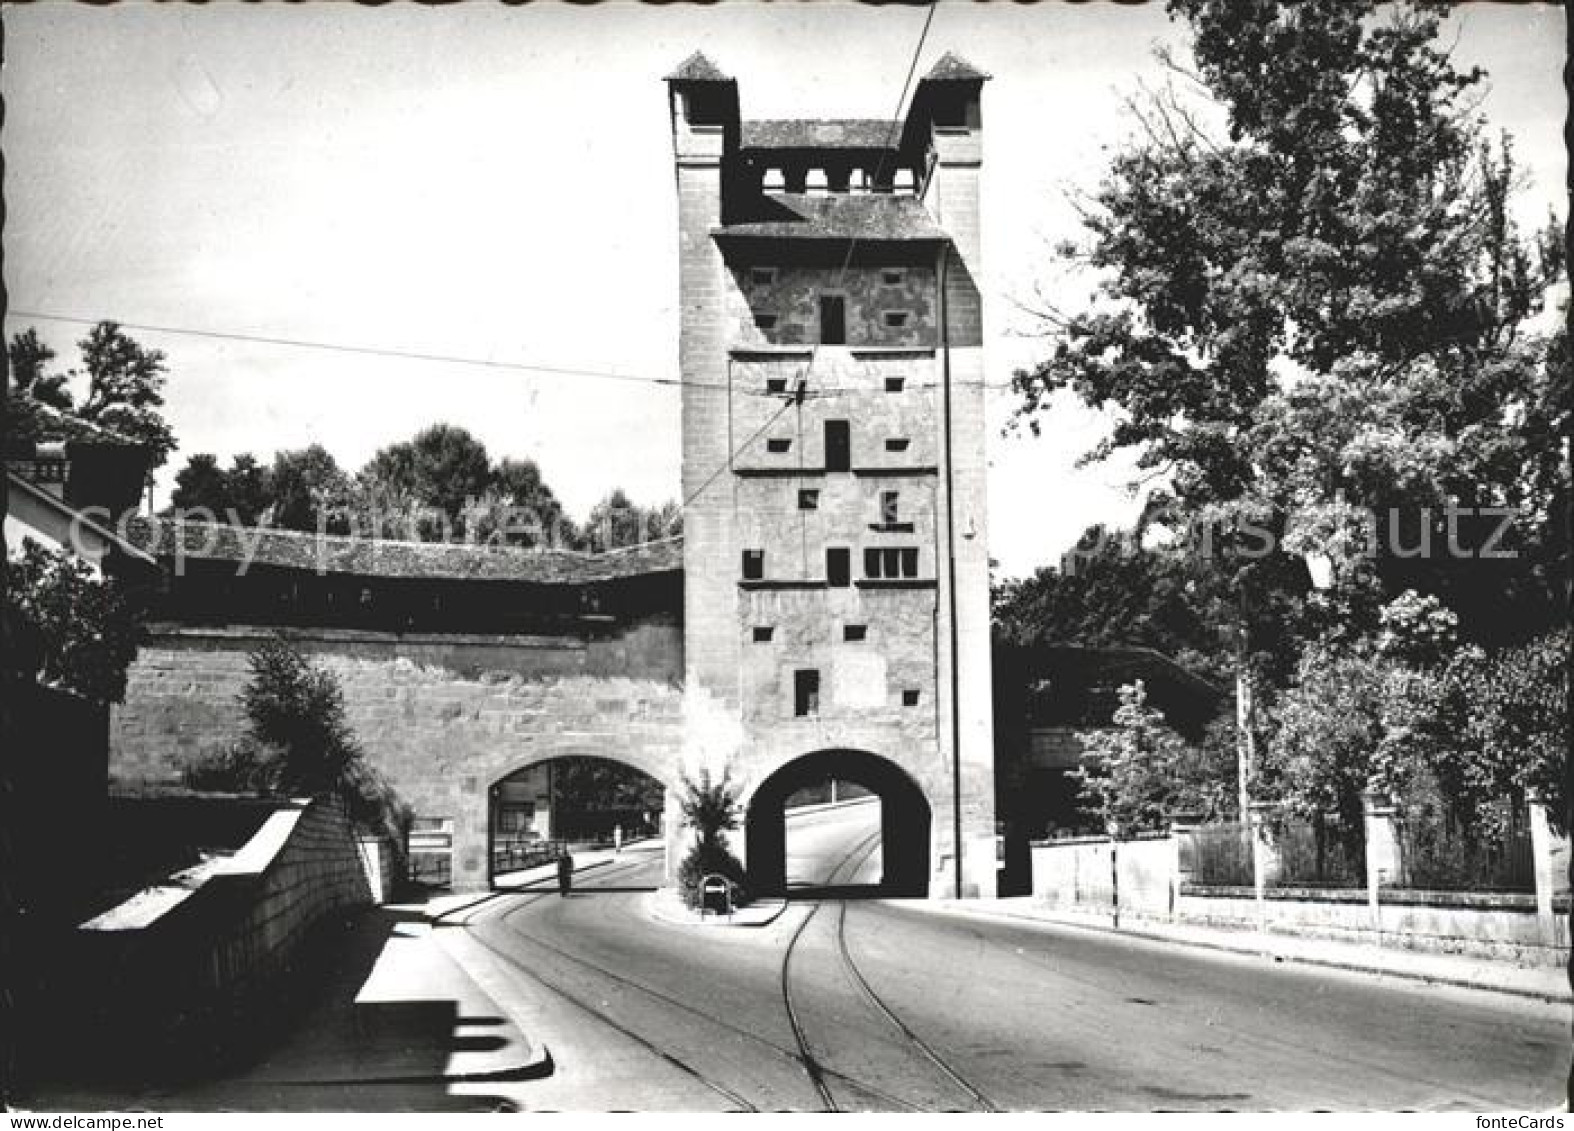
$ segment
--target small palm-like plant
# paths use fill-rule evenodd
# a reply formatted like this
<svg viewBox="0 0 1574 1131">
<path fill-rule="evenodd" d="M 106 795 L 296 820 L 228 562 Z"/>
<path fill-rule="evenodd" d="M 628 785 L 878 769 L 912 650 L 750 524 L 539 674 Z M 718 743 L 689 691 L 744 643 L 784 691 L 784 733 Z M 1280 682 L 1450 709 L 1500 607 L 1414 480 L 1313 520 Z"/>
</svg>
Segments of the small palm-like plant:
<svg viewBox="0 0 1574 1131">
<path fill-rule="evenodd" d="M 681 777 L 683 794 L 680 800 L 680 808 L 686 823 L 695 830 L 696 839 L 679 867 L 678 881 L 683 901 L 691 908 L 700 905 L 701 885 L 706 875 L 715 874 L 723 876 L 735 884 L 739 903 L 744 901 L 744 867 L 728 848 L 727 833 L 739 827 L 740 819 L 737 793 L 730 780 L 730 771 L 724 771 L 718 780 L 708 769 L 701 769 L 697 778 Z"/>
</svg>

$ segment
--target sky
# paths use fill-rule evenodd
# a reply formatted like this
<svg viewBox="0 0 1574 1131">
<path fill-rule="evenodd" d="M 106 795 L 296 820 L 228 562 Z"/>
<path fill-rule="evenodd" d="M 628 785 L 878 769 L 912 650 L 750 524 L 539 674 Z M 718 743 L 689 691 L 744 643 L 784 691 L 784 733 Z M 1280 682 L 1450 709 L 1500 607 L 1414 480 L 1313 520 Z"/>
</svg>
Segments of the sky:
<svg viewBox="0 0 1574 1131">
<path fill-rule="evenodd" d="M 925 15 L 920 8 L 833 3 L 769 5 L 735 0 L 720 5 L 458 6 L 43 4 L 5 7 L 4 121 L 6 337 L 31 324 L 69 362 L 85 329 L 60 317 L 657 378 L 677 377 L 676 206 L 663 75 L 698 47 L 739 81 L 743 117 L 893 117 Z M 494 455 L 535 458 L 548 482 L 579 518 L 615 486 L 652 505 L 679 495 L 679 391 L 671 386 L 134 329 L 131 336 L 168 354 L 167 416 L 182 446 L 158 480 L 162 504 L 174 472 L 193 453 L 262 455 L 319 441 L 352 471 L 380 448 L 440 419 L 472 430 Z M 1122 98 L 1162 78 L 1152 49 L 1185 41 L 1158 4 L 979 5 L 941 2 L 919 57 L 919 74 L 950 49 L 992 74 L 984 102 L 983 256 L 988 380 L 999 384 L 1049 347 L 1019 307 L 1039 285 L 1068 286 L 1045 273 L 1052 243 L 1078 234 L 1066 191 L 1094 186 L 1110 152 L 1132 129 Z M 1058 559 L 1090 522 L 1126 522 L 1134 513 L 1126 462 L 1077 469 L 1075 460 L 1106 432 L 1106 419 L 1062 399 L 1037 437 L 1004 434 L 1012 396 L 991 393 L 990 546 L 1002 576 L 1021 576 Z M 1493 127 L 1510 131 L 1530 179 L 1523 215 L 1532 222 L 1564 207 L 1564 11 L 1552 5 L 1471 3 L 1456 13 L 1458 59 L 1487 68 L 1491 84 L 1483 108 Z"/>
</svg>

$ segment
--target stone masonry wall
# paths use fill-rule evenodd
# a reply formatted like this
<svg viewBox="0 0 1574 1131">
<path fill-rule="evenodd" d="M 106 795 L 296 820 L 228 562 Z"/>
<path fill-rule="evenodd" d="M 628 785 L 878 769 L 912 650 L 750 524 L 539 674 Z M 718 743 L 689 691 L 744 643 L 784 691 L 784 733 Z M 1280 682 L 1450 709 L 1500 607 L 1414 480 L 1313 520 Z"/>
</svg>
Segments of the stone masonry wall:
<svg viewBox="0 0 1574 1131">
<path fill-rule="evenodd" d="M 323 630 L 289 633 L 297 647 L 339 677 L 350 723 L 370 762 L 382 771 L 419 816 L 454 819 L 453 873 L 456 887 L 481 887 L 487 881 L 488 791 L 494 782 L 531 763 L 556 756 L 585 755 L 615 758 L 671 785 L 682 744 L 681 628 L 652 622 L 594 638 L 422 636 Z M 248 677 L 247 655 L 270 635 L 265 629 L 157 627 L 129 673 L 126 702 L 116 709 L 111 726 L 111 775 L 121 782 L 169 781 L 179 776 L 179 759 L 238 737 L 244 724 L 238 697 Z"/>
</svg>

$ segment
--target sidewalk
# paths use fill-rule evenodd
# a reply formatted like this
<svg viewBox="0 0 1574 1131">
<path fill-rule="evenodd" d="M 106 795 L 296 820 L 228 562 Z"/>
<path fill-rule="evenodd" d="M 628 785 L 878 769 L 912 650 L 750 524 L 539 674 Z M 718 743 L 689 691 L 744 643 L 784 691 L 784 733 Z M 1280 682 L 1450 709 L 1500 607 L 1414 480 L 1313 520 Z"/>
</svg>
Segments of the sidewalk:
<svg viewBox="0 0 1574 1131">
<path fill-rule="evenodd" d="M 548 1050 L 531 1040 L 438 942 L 433 927 L 408 906 L 370 908 L 313 939 L 312 972 L 290 980 L 278 991 L 288 996 L 288 1018 L 227 1066 L 186 1079 L 96 1079 L 63 1066 L 30 1090 L 23 1102 L 41 1110 L 177 1110 L 307 1111 L 356 1110 L 492 1110 L 510 1105 L 501 1097 L 472 1094 L 485 1082 L 519 1081 L 551 1073 Z M 464 1094 L 455 1094 L 459 1082 L 469 1082 Z"/>
<path fill-rule="evenodd" d="M 1258 956 L 1277 962 L 1286 961 L 1508 994 L 1556 1003 L 1574 1002 L 1568 970 L 1561 966 L 1528 967 L 1462 956 L 1290 935 L 1138 920 L 1115 929 L 1106 917 L 1060 913 L 1026 896 L 960 901 L 903 902 L 902 906 L 951 915 L 1092 931 L 1132 938 Z"/>
</svg>

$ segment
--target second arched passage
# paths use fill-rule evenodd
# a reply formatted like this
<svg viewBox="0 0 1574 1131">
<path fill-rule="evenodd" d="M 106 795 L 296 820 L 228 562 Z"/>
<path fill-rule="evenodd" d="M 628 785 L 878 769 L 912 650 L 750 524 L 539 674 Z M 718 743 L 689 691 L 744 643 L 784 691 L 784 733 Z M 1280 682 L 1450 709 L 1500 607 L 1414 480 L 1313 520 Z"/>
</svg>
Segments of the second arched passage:
<svg viewBox="0 0 1574 1131">
<path fill-rule="evenodd" d="M 929 881 L 931 808 L 921 789 L 905 771 L 886 758 L 860 750 L 830 749 L 804 755 L 778 768 L 756 788 L 747 807 L 745 832 L 750 885 L 755 894 L 783 894 L 787 888 L 785 801 L 799 789 L 831 779 L 854 782 L 879 795 L 881 806 L 882 895 L 926 896 Z"/>
</svg>

